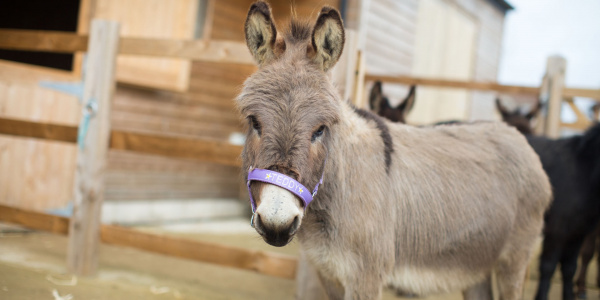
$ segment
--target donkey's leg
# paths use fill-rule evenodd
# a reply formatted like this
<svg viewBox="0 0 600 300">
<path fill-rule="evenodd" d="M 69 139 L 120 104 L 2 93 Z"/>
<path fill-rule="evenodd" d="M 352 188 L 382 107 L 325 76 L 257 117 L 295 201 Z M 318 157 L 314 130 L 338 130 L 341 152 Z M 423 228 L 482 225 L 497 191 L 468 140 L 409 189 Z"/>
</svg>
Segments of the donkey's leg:
<svg viewBox="0 0 600 300">
<path fill-rule="evenodd" d="M 580 254 L 581 260 L 581 267 L 578 275 L 576 280 L 577 292 L 577 297 L 582 299 L 586 299 L 586 285 L 587 269 L 591 260 L 593 257 L 595 250 L 596 236 L 596 232 L 594 232 L 587 236 L 581 248 Z"/>
<path fill-rule="evenodd" d="M 563 284 L 563 300 L 571 300 L 575 299 L 573 283 L 573 279 L 577 268 L 577 260 L 579 253 L 580 248 L 583 241 L 579 241 L 570 244 L 565 248 L 561 260 L 561 269 Z"/>
<path fill-rule="evenodd" d="M 500 260 L 496 268 L 499 296 L 500 300 L 517 300 L 521 298 L 527 267 L 529 260 L 528 250 L 527 253 L 515 253 L 509 258 Z"/>
<path fill-rule="evenodd" d="M 327 300 L 328 298 L 319 278 L 316 268 L 311 264 L 301 247 L 298 263 L 298 267 L 296 275 L 296 291 L 295 300 Z"/>
<path fill-rule="evenodd" d="M 511 236 L 496 265 L 496 271 L 499 295 L 499 299 L 504 300 L 516 300 L 522 298 L 524 284 L 529 263 L 533 253 L 534 248 L 539 240 L 539 231 L 541 226 L 534 226 L 537 224 L 528 224 L 525 230 L 518 230 Z"/>
<path fill-rule="evenodd" d="M 323 287 L 328 297 L 328 299 L 333 300 L 344 300 L 344 288 L 339 281 L 330 279 L 323 276 L 319 273 L 319 278 L 321 282 L 321 286 Z"/>
<path fill-rule="evenodd" d="M 484 281 L 466 289 L 463 293 L 463 298 L 466 300 L 493 300 L 492 285 L 491 278 L 491 274 L 489 274 Z"/>
<path fill-rule="evenodd" d="M 554 273 L 560 258 L 562 250 L 562 245 L 558 242 L 553 242 L 547 236 L 544 240 L 542 252 L 540 259 L 539 270 L 540 276 L 538 288 L 535 300 L 547 300 L 548 298 L 551 283 L 551 279 Z"/>
</svg>

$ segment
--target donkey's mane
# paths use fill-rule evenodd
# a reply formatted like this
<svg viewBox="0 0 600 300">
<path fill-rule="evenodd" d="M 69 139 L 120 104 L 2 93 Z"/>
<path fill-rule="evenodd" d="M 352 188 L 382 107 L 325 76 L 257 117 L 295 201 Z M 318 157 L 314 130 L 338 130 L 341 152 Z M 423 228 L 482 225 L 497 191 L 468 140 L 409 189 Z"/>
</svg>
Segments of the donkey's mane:
<svg viewBox="0 0 600 300">
<path fill-rule="evenodd" d="M 288 27 L 284 33 L 285 41 L 288 43 L 294 44 L 308 40 L 311 36 L 312 32 L 312 25 L 306 20 L 300 20 L 292 18 Z"/>
</svg>

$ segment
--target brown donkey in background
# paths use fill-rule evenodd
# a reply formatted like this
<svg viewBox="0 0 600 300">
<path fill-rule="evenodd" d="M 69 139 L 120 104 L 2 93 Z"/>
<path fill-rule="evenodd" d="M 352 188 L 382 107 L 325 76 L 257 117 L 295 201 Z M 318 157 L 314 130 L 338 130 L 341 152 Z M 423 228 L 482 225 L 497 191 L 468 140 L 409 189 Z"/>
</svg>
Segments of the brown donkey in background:
<svg viewBox="0 0 600 300">
<path fill-rule="evenodd" d="M 330 299 L 379 299 L 383 285 L 388 284 L 399 290 L 422 295 L 463 289 L 466 299 L 491 299 L 491 273 L 495 270 L 501 299 L 512 300 L 519 298 L 526 268 L 543 223 L 543 213 L 550 203 L 550 185 L 538 158 L 519 132 L 501 123 L 486 123 L 428 128 L 418 128 L 386 121 L 371 113 L 354 108 L 340 99 L 327 74 L 340 57 L 344 43 L 344 29 L 339 13 L 333 8 L 323 7 L 313 27 L 293 20 L 285 34 L 278 33 L 268 3 L 256 2 L 249 10 L 245 26 L 247 44 L 260 69 L 247 79 L 236 101 L 241 114 L 248 123 L 247 139 L 242 155 L 244 172 L 259 170 L 284 175 L 312 189 L 323 178 L 318 194 L 308 207 L 287 188 L 253 180 L 249 184 L 256 208 L 253 216 L 256 231 L 271 245 L 284 246 L 296 235 L 306 256 L 315 267 Z"/>
<path fill-rule="evenodd" d="M 415 93 L 416 85 L 411 86 L 408 94 L 402 102 L 396 107 L 392 107 L 387 97 L 383 94 L 381 81 L 376 81 L 371 89 L 369 97 L 369 108 L 375 113 L 393 122 L 406 123 L 406 116 L 410 111 L 414 105 L 415 101 Z"/>
</svg>

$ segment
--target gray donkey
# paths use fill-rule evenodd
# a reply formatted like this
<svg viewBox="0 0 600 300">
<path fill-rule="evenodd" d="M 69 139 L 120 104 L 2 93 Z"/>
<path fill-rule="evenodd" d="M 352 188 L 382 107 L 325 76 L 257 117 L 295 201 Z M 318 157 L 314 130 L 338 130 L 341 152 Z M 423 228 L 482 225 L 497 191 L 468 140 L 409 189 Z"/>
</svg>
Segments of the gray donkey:
<svg viewBox="0 0 600 300">
<path fill-rule="evenodd" d="M 389 122 L 366 111 L 354 108 L 340 99 L 327 74 L 340 57 L 344 43 L 344 30 L 339 12 L 329 6 L 322 9 L 314 26 L 293 20 L 285 34 L 278 33 L 268 4 L 259 1 L 250 7 L 245 25 L 246 42 L 260 69 L 247 79 L 236 101 L 241 114 L 248 124 L 247 140 L 242 155 L 244 174 L 248 180 L 255 229 L 268 244 L 284 247 L 296 234 L 306 256 L 315 267 L 330 299 L 379 299 L 383 286 L 388 284 L 400 290 L 421 295 L 461 290 L 471 299 L 491 299 L 491 272 L 496 271 L 500 297 L 507 300 L 520 298 L 525 272 L 535 244 L 541 234 L 543 215 L 551 200 L 550 185 L 538 158 L 521 134 L 501 122 L 419 128 Z"/>
</svg>

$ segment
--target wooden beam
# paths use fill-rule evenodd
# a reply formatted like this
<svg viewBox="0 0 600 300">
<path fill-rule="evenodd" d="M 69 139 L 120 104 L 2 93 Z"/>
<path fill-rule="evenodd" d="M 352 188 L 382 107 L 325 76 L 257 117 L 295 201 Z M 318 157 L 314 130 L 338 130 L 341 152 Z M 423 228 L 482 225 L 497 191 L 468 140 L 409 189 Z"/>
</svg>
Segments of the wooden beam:
<svg viewBox="0 0 600 300">
<path fill-rule="evenodd" d="M 15 224 L 21 225 L 28 228 L 37 230 L 48 231 L 53 233 L 66 235 L 68 233 L 69 225 L 69 218 L 52 215 L 44 213 L 25 210 L 0 204 L 0 221 Z"/>
<path fill-rule="evenodd" d="M 0 48 L 4 49 L 34 51 L 41 51 L 65 53 L 73 53 L 79 51 L 87 51 L 88 36 L 84 35 L 77 35 L 76 33 L 72 33 L 56 31 L 36 31 L 28 30 L 6 29 L 0 29 Z"/>
<path fill-rule="evenodd" d="M 172 256 L 217 264 L 225 266 L 249 270 L 272 276 L 293 279 L 296 271 L 296 259 L 292 257 L 278 254 L 254 250 L 248 250 L 216 244 L 212 244 L 160 235 L 138 232 L 118 226 L 103 225 L 101 234 L 102 238 L 105 243 L 127 246 Z"/>
<path fill-rule="evenodd" d="M 233 166 L 240 166 L 241 164 L 239 157 L 241 153 L 242 147 L 223 142 L 200 140 L 176 138 L 128 132 L 113 131 L 111 136 L 110 145 L 111 149 L 134 151 L 136 152 L 182 158 L 187 158 Z"/>
<path fill-rule="evenodd" d="M 87 71 L 84 82 L 83 102 L 85 106 L 79 128 L 85 130 L 79 140 L 73 199 L 74 209 L 70 225 L 67 263 L 70 270 L 77 275 L 91 275 L 96 272 L 98 257 L 98 249 L 102 206 L 104 194 L 104 173 L 106 165 L 110 134 L 110 121 L 111 105 L 115 89 L 115 78 L 116 60 L 119 41 L 119 23 L 113 21 L 93 20 L 91 27 L 86 66 Z"/>
<path fill-rule="evenodd" d="M 573 125 L 583 129 L 586 129 L 593 124 L 591 120 L 582 112 L 579 109 L 574 102 L 573 98 L 568 98 L 564 100 L 575 114 L 577 118 L 576 122 L 574 123 L 560 123 L 563 124 L 568 124 Z"/>
<path fill-rule="evenodd" d="M 121 38 L 118 53 L 128 55 L 136 55 L 181 58 L 199 61 L 237 63 L 255 65 L 254 61 L 245 44 L 241 42 L 218 40 L 177 40 L 142 38 Z M 0 29 L 0 49 L 6 49 L 32 51 L 42 51 L 66 53 L 73 53 L 79 51 L 87 51 L 88 36 L 62 32 Z"/>
<path fill-rule="evenodd" d="M 186 158 L 231 166 L 241 166 L 239 158 L 243 147 L 222 142 L 210 141 L 197 139 L 177 138 L 120 131 L 111 131 L 109 149 L 122 150 L 179 158 Z M 72 126 L 44 123 L 6 118 L 0 118 L 0 134 L 42 139 L 47 140 L 73 143 L 77 143 L 77 135 L 78 127 Z"/>
<path fill-rule="evenodd" d="M 563 93 L 564 87 L 566 68 L 566 60 L 559 56 L 552 56 L 547 59 L 546 73 L 549 83 L 550 93 L 547 105 L 548 109 L 545 129 L 545 135 L 551 138 L 558 138 L 560 135 L 561 115 L 561 111 L 564 95 Z"/>
<path fill-rule="evenodd" d="M 43 139 L 48 140 L 64 142 L 75 143 L 77 142 L 77 127 L 73 126 L 34 122 L 30 121 L 20 120 L 5 118 L 0 118 L 0 134 Z"/>
<path fill-rule="evenodd" d="M 354 80 L 352 98 L 352 102 L 356 107 L 361 108 L 367 108 L 368 102 L 365 98 L 364 88 L 365 84 L 365 77 L 366 61 L 364 55 L 364 50 L 358 50 L 356 57 L 357 61 L 355 67 L 357 68 L 353 71 L 354 75 Z"/>
<path fill-rule="evenodd" d="M 590 98 L 598 102 L 600 102 L 600 89 L 593 89 L 573 88 L 565 87 L 563 91 L 563 94 L 565 98 L 581 97 Z"/>
<path fill-rule="evenodd" d="M 115 245 L 130 247 L 146 251 L 208 263 L 248 270 L 267 275 L 289 279 L 295 279 L 297 259 L 292 256 L 256 250 L 250 250 L 234 247 L 155 234 L 141 232 L 136 230 L 114 225 L 100 225 L 100 235 L 102 242 Z M 10 206 L 0 205 L 0 221 L 19 225 L 38 230 L 48 231 L 58 234 L 67 234 L 69 226 L 69 218 L 15 208 Z"/>
<path fill-rule="evenodd" d="M 432 86 L 438 87 L 457 88 L 494 91 L 505 93 L 526 94 L 531 94 L 536 95 L 540 92 L 538 87 L 517 86 L 507 85 L 501 85 L 496 83 L 490 82 L 462 81 L 454 80 L 421 78 L 406 76 L 390 76 L 367 74 L 365 77 L 365 81 L 374 81 L 378 80 L 384 82 L 395 83 L 407 85 Z"/>
</svg>

